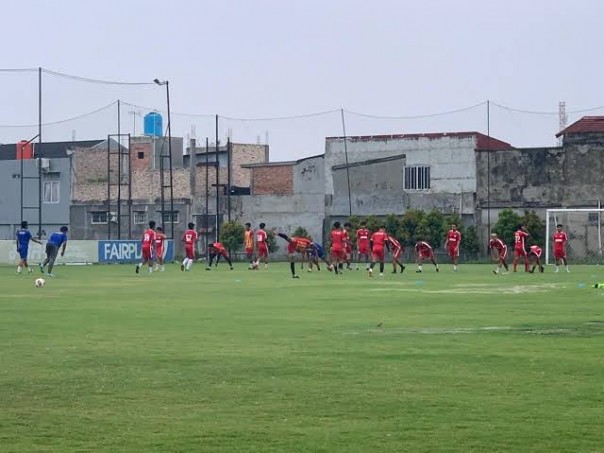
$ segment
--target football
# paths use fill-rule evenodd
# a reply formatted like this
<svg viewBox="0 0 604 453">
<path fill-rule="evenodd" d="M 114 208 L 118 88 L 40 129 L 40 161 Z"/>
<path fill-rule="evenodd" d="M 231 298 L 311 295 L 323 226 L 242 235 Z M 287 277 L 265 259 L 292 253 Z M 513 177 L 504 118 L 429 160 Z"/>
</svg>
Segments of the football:
<svg viewBox="0 0 604 453">
<path fill-rule="evenodd" d="M 45 284 L 45 280 L 41 278 L 39 278 L 35 280 L 35 286 L 39 288 L 44 286 Z"/>
<path fill-rule="evenodd" d="M 256 261 L 252 263 L 252 269 L 254 270 L 258 270 L 259 263 L 260 262 Z"/>
</svg>

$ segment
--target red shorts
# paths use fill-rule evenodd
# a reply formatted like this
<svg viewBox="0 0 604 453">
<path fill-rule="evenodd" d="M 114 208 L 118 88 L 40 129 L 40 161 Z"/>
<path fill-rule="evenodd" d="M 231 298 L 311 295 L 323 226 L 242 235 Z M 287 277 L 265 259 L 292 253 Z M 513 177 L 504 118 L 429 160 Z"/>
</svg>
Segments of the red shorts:
<svg viewBox="0 0 604 453">
<path fill-rule="evenodd" d="M 254 249 L 252 248 L 246 248 L 245 251 L 247 257 L 250 258 L 253 256 Z"/>
<path fill-rule="evenodd" d="M 259 245 L 258 248 L 258 256 L 259 258 L 264 257 L 268 257 L 269 255 L 269 251 L 267 246 L 265 245 Z"/>
<path fill-rule="evenodd" d="M 515 248 L 514 252 L 514 256 L 515 258 L 522 257 L 526 258 L 527 256 L 526 250 L 522 249 L 517 249 Z"/>
<path fill-rule="evenodd" d="M 384 249 L 382 248 L 374 248 L 372 252 L 373 257 L 373 261 L 377 261 L 382 262 L 384 261 Z"/>
<path fill-rule="evenodd" d="M 332 260 L 339 259 L 337 260 L 341 260 L 345 259 L 346 256 L 344 250 L 338 249 L 334 250 L 333 248 L 331 251 L 331 256 Z"/>
<path fill-rule="evenodd" d="M 195 259 L 194 253 L 194 249 L 193 245 L 185 245 L 185 252 L 186 258 L 191 259 Z"/>
<path fill-rule="evenodd" d="M 164 256 L 164 251 L 163 247 L 157 247 L 156 252 L 156 257 L 159 258 L 163 258 Z"/>
<path fill-rule="evenodd" d="M 459 257 L 459 247 L 457 246 L 450 246 L 452 247 L 448 247 L 448 253 L 451 258 L 454 258 Z"/>
<path fill-rule="evenodd" d="M 152 260 L 152 251 L 150 247 L 143 247 L 142 250 L 142 258 L 143 262 Z"/>
<path fill-rule="evenodd" d="M 289 242 L 288 244 L 288 248 L 287 250 L 289 255 L 295 254 L 297 246 L 296 242 Z"/>
<path fill-rule="evenodd" d="M 554 257 L 555 259 L 559 259 L 566 258 L 566 255 L 564 250 L 556 250 L 555 248 L 554 253 Z"/>
<path fill-rule="evenodd" d="M 418 253 L 419 258 L 431 259 L 434 259 L 434 253 L 431 251 L 422 251 Z"/>
<path fill-rule="evenodd" d="M 504 249 L 500 251 L 498 249 L 499 255 L 499 259 L 501 260 L 505 260 L 507 256 L 507 252 L 508 250 L 506 246 Z"/>
<path fill-rule="evenodd" d="M 226 249 L 219 249 L 221 250 L 217 250 L 214 252 L 218 255 L 221 255 L 226 258 L 228 257 L 228 253 L 227 253 Z"/>
<path fill-rule="evenodd" d="M 400 257 L 402 253 L 402 249 L 400 248 L 393 248 L 391 252 L 393 260 L 398 260 Z"/>
<path fill-rule="evenodd" d="M 358 247 L 358 254 L 369 255 L 371 254 L 371 251 L 369 245 L 363 245 Z"/>
</svg>

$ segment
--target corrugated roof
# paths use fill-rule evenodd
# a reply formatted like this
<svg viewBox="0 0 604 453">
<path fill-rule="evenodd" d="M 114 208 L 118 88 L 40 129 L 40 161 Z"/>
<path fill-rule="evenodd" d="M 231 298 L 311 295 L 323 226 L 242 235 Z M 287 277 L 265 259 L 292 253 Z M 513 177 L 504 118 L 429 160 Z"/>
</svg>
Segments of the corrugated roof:
<svg viewBox="0 0 604 453">
<path fill-rule="evenodd" d="M 555 137 L 559 137 L 566 134 L 579 133 L 604 132 L 604 116 L 585 116 L 580 119 L 563 130 L 557 133 Z"/>
<path fill-rule="evenodd" d="M 476 138 L 476 149 L 485 150 L 505 150 L 514 148 L 511 144 L 475 131 L 467 132 L 453 132 L 431 133 L 398 134 L 382 135 L 358 136 L 347 136 L 346 139 L 353 141 L 384 141 L 400 139 L 409 139 L 409 140 L 425 138 L 431 140 L 440 139 L 449 137 L 456 138 Z M 345 137 L 327 137 L 327 140 L 341 140 Z"/>
<path fill-rule="evenodd" d="M 82 141 L 56 142 L 44 142 L 40 145 L 37 141 L 33 143 L 35 157 L 52 158 L 64 158 L 68 157 L 67 150 L 78 148 L 91 148 L 107 141 L 105 140 L 84 140 Z M 16 144 L 4 144 L 0 146 L 0 160 L 12 160 L 16 159 Z M 41 149 L 41 154 L 37 151 Z"/>
</svg>

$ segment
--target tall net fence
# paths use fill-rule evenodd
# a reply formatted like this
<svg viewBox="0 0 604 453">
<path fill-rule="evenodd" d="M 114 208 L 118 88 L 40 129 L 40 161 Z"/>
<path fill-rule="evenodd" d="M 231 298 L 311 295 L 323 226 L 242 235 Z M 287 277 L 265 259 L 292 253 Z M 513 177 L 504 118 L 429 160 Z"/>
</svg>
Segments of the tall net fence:
<svg viewBox="0 0 604 453">
<path fill-rule="evenodd" d="M 603 263 L 604 209 L 549 209 L 547 213 L 546 227 L 547 231 L 546 248 L 546 260 L 548 264 L 554 262 L 553 246 L 553 236 L 556 231 L 556 226 L 560 224 L 568 239 L 566 246 L 566 254 L 571 263 L 582 263 L 586 264 Z"/>
</svg>

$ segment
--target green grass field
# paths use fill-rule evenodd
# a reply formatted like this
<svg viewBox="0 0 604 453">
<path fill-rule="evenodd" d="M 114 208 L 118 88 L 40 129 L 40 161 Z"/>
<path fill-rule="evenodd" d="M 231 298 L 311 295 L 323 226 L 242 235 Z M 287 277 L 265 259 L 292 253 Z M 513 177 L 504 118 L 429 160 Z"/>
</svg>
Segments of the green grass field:
<svg viewBox="0 0 604 453">
<path fill-rule="evenodd" d="M 14 267 L 0 267 L 0 450 L 4 452 L 53 451 L 202 451 L 325 452 L 541 451 L 604 452 L 604 290 L 590 288 L 591 283 L 604 280 L 604 267 L 574 266 L 571 273 L 517 274 L 495 276 L 488 265 L 466 265 L 455 275 L 447 265 L 437 274 L 427 265 L 423 274 L 409 273 L 370 278 L 362 271 L 352 271 L 339 278 L 323 270 L 292 280 L 285 264 L 274 264 L 269 271 L 248 271 L 243 263 L 230 272 L 223 264 L 217 271 L 205 272 L 200 263 L 188 274 L 171 264 L 164 273 L 135 275 L 133 266 L 59 266 L 44 288 L 34 288 L 34 276 L 14 276 Z"/>
</svg>

